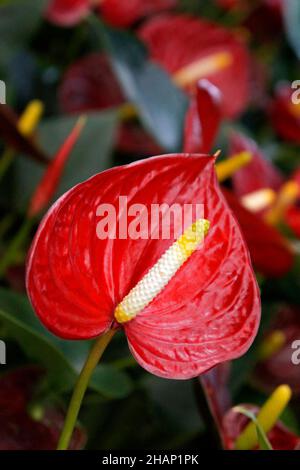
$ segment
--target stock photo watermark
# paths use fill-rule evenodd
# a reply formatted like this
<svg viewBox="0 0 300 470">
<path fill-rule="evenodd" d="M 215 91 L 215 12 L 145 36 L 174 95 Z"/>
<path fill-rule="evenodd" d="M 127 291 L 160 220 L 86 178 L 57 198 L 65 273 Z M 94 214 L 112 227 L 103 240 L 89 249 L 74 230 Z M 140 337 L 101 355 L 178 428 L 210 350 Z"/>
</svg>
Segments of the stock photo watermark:
<svg viewBox="0 0 300 470">
<path fill-rule="evenodd" d="M 167 203 L 146 205 L 141 203 L 129 204 L 127 196 L 119 196 L 117 204 L 104 203 L 99 205 L 96 211 L 96 215 L 99 220 L 96 227 L 97 236 L 100 240 L 111 239 L 118 239 L 123 240 L 128 239 L 137 240 L 141 239 L 145 240 L 149 239 L 154 240 L 176 240 L 196 221 L 204 218 L 204 204 L 182 204 L 175 203 L 169 206 Z"/>
<path fill-rule="evenodd" d="M 292 94 L 291 99 L 293 104 L 298 105 L 300 104 L 300 80 L 294 80 L 296 81 L 292 82 L 291 87 L 294 91 L 295 90 Z"/>
<path fill-rule="evenodd" d="M 0 340 L 0 365 L 6 365 L 6 343 L 2 340 Z"/>
<path fill-rule="evenodd" d="M 292 353 L 291 360 L 292 364 L 295 365 L 299 365 L 300 363 L 300 340 L 294 340 L 291 346 L 291 348 L 295 351 Z"/>
<path fill-rule="evenodd" d="M 6 104 L 6 85 L 4 81 L 0 80 L 0 104 Z"/>
</svg>

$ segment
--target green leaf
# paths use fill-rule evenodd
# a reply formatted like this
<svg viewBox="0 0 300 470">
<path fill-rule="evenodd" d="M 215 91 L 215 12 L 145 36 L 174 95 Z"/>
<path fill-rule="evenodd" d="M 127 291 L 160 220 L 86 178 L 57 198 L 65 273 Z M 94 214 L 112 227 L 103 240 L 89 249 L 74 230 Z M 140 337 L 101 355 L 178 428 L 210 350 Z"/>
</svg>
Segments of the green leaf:
<svg viewBox="0 0 300 470">
<path fill-rule="evenodd" d="M 233 408 L 234 411 L 244 415 L 245 416 L 251 420 L 254 424 L 256 429 L 259 446 L 261 450 L 273 450 L 271 445 L 264 431 L 256 417 L 252 412 L 241 406 L 237 406 Z"/>
<path fill-rule="evenodd" d="M 300 59 L 300 4 L 299 0 L 287 0 L 283 2 L 284 23 L 287 35 L 290 44 L 298 58 Z"/>
<path fill-rule="evenodd" d="M 37 28 L 42 20 L 42 12 L 46 4 L 46 0 L 14 0 L 9 2 L 3 2 L 0 6 L 0 35 L 1 39 L 0 44 L 0 60 L 2 63 L 8 59 L 11 53 L 28 41 L 28 40 Z"/>
<path fill-rule="evenodd" d="M 88 114 L 87 122 L 80 137 L 71 153 L 64 171 L 62 179 L 54 200 L 73 186 L 95 174 L 104 170 L 112 166 L 112 153 L 117 120 L 115 111 L 104 111 L 106 112 L 92 113 Z M 45 169 L 43 166 L 24 157 L 20 156 L 16 160 L 14 168 L 14 186 L 13 205 L 20 210 L 24 210 L 29 200 Z M 38 139 L 41 146 L 49 155 L 54 155 L 66 138 L 74 125 L 76 121 L 77 117 L 62 116 L 48 119 L 42 122 L 39 128 Z"/>
<path fill-rule="evenodd" d="M 22 295 L 16 294 L 4 289 L 0 289 L 0 322 L 5 328 L 7 336 L 17 341 L 26 356 L 30 359 L 44 366 L 48 370 L 50 383 L 55 388 L 67 388 L 73 385 L 76 375 L 75 369 L 69 361 L 60 346 L 60 341 L 53 336 L 44 329 L 34 314 L 26 298 Z"/>
<path fill-rule="evenodd" d="M 45 367 L 47 371 L 50 385 L 58 391 L 66 391 L 72 389 L 76 379 L 88 355 L 92 341 L 69 341 L 59 339 L 44 328 L 34 313 L 26 297 L 22 295 L 0 288 L 0 324 L 5 327 L 5 331 L 8 337 L 16 341 L 29 359 Z M 131 392 L 133 385 L 127 373 L 119 370 L 108 364 L 100 364 L 95 370 L 89 387 L 106 398 L 113 399 L 123 398 Z"/>
<path fill-rule="evenodd" d="M 188 102 L 187 98 L 181 90 L 175 86 L 167 73 L 161 68 L 149 60 L 143 44 L 129 32 L 104 27 L 96 18 L 92 18 L 91 23 L 95 32 L 101 41 L 100 35 L 103 31 L 107 46 L 112 60 L 112 64 L 129 101 L 135 104 L 139 111 L 140 116 L 146 128 L 167 151 L 173 152 L 180 151 L 183 131 L 183 124 Z"/>
<path fill-rule="evenodd" d="M 102 364 L 97 366 L 94 372 L 92 377 L 90 387 L 97 391 L 105 397 L 112 399 L 120 399 L 125 397 L 129 395 L 133 388 L 133 384 L 127 373 L 116 369 L 110 365 Z"/>
</svg>

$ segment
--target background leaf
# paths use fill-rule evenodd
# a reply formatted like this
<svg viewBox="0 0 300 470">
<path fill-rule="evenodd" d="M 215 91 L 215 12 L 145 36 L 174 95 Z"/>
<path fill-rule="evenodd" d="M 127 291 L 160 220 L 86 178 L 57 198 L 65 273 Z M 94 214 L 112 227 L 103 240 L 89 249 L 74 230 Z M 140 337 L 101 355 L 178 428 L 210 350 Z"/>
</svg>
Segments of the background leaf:
<svg viewBox="0 0 300 470">
<path fill-rule="evenodd" d="M 77 143 L 71 153 L 64 171 L 62 179 L 55 197 L 55 199 L 73 186 L 95 174 L 104 170 L 112 166 L 112 161 L 111 157 L 113 149 L 113 145 L 117 121 L 116 113 L 112 111 L 88 114 L 87 122 Z M 14 171 L 14 180 L 15 190 L 13 196 L 13 205 L 22 211 L 27 204 L 34 188 L 39 181 L 45 169 L 46 168 L 21 156 L 16 159 Z M 42 122 L 38 132 L 38 138 L 40 145 L 45 151 L 49 155 L 53 156 L 68 135 L 77 120 L 77 117 L 68 117 L 63 116 L 48 119 Z"/>
<path fill-rule="evenodd" d="M 110 29 L 102 26 L 113 66 L 125 93 L 129 101 L 135 104 L 139 111 L 140 116 L 145 126 L 148 130 L 167 151 L 172 152 L 180 151 L 184 118 L 187 108 L 188 102 L 187 98 L 181 90 L 175 86 L 166 72 L 157 65 L 147 59 L 147 53 L 141 42 L 131 34 L 125 31 Z M 98 20 L 93 19 L 92 24 L 99 37 L 101 24 Z"/>
</svg>

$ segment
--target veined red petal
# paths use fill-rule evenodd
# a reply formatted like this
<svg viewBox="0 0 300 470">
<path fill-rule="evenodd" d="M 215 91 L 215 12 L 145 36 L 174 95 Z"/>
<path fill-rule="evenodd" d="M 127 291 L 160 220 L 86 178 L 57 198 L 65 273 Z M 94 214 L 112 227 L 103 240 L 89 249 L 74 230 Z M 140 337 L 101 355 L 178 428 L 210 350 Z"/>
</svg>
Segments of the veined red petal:
<svg viewBox="0 0 300 470">
<path fill-rule="evenodd" d="M 220 89 L 224 98 L 222 112 L 227 117 L 235 117 L 243 111 L 249 98 L 249 59 L 247 51 L 244 45 L 232 32 L 212 23 L 185 15 L 176 15 L 166 14 L 151 19 L 142 26 L 139 31 L 139 36 L 149 48 L 151 58 L 163 67 L 174 77 L 181 71 L 181 82 L 184 69 L 188 67 L 193 67 L 192 76 L 195 76 L 195 80 L 190 80 L 183 87 L 191 92 L 200 78 L 206 78 Z"/>
<path fill-rule="evenodd" d="M 31 199 L 28 210 L 28 216 L 33 217 L 40 213 L 51 200 L 54 195 L 58 185 L 67 160 L 71 152 L 81 133 L 82 128 L 85 122 L 80 118 L 67 138 L 46 170 Z"/>
<path fill-rule="evenodd" d="M 89 12 L 91 7 L 91 0 L 50 0 L 45 13 L 46 18 L 51 22 L 61 26 L 72 26 L 76 24 L 82 20 Z"/>
<path fill-rule="evenodd" d="M 221 102 L 222 98 L 219 89 L 203 78 L 197 85 L 196 96 L 192 98 L 186 117 L 185 124 L 184 147 L 184 152 L 189 153 L 205 153 L 210 152 L 220 125 L 221 119 Z"/>
<path fill-rule="evenodd" d="M 280 233 L 273 227 L 265 223 L 262 218 L 252 213 L 242 206 L 234 194 L 227 190 L 223 189 L 223 192 L 229 205 L 237 218 L 248 246 L 253 264 L 258 271 L 268 277 L 280 277 L 286 274 L 292 268 L 294 256 L 287 243 Z"/>
<path fill-rule="evenodd" d="M 103 18 L 109 23 L 115 26 L 122 27 L 127 27 L 129 26 L 138 20 L 157 13 L 174 8 L 177 4 L 177 0 L 131 0 L 127 1 L 113 0 L 102 0 L 100 4 L 100 12 Z"/>
<path fill-rule="evenodd" d="M 162 291 L 132 320 L 124 324 L 130 348 L 139 363 L 146 369 L 159 376 L 182 379 L 196 376 L 217 364 L 240 356 L 249 348 L 257 331 L 260 314 L 260 303 L 258 289 L 249 259 L 249 255 L 238 226 L 219 189 L 214 168 L 214 157 L 178 154 L 151 158 L 121 167 L 117 167 L 99 174 L 72 189 L 56 202 L 45 217 L 33 242 L 27 268 L 27 289 L 34 308 L 43 323 L 52 331 L 61 337 L 79 339 L 94 337 L 102 333 L 112 325 L 115 308 L 138 282 L 160 258 L 175 240 L 161 239 L 98 239 L 96 231 L 98 220 L 96 213 L 99 204 L 110 203 L 118 210 L 119 196 L 127 196 L 127 204 L 144 204 L 150 213 L 152 204 L 204 204 L 204 217 L 210 221 L 210 229 L 202 249 L 195 251 Z M 117 210 L 118 222 L 123 214 Z"/>
<path fill-rule="evenodd" d="M 251 139 L 240 133 L 235 132 L 231 134 L 230 143 L 230 154 L 234 155 L 243 151 L 247 151 L 251 153 L 252 159 L 250 163 L 235 173 L 232 178 L 234 187 L 234 191 L 238 197 L 248 194 L 260 189 L 269 188 L 273 189 L 277 191 L 284 181 L 283 177 L 277 168 L 269 162 L 260 150 L 255 142 Z"/>
</svg>

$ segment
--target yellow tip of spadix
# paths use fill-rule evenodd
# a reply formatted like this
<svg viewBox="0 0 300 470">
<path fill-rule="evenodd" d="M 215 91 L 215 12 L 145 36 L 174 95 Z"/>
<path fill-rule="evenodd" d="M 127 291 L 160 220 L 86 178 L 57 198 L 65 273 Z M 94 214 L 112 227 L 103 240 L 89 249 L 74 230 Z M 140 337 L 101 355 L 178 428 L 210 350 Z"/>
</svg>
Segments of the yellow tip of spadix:
<svg viewBox="0 0 300 470">
<path fill-rule="evenodd" d="M 291 398 L 292 394 L 291 388 L 287 385 L 279 385 L 261 408 L 257 416 L 257 420 L 266 434 L 273 428 L 282 413 L 286 407 Z M 246 427 L 237 439 L 234 447 L 238 450 L 252 450 L 258 443 L 257 433 L 255 425 L 252 421 Z"/>
<path fill-rule="evenodd" d="M 270 224 L 275 225 L 279 223 L 283 217 L 286 210 L 296 201 L 299 196 L 300 192 L 298 183 L 292 180 L 285 183 L 282 187 L 275 202 L 273 207 L 269 210 L 264 219 Z"/>
<path fill-rule="evenodd" d="M 173 80 L 177 85 L 181 87 L 185 87 L 193 84 L 197 82 L 202 78 L 206 78 L 215 73 L 223 69 L 228 67 L 232 64 L 233 60 L 232 54 L 226 51 L 208 55 L 210 56 L 203 57 L 183 67 L 176 72 L 173 76 Z"/>
<path fill-rule="evenodd" d="M 27 106 L 25 110 L 19 119 L 18 124 L 18 128 L 21 134 L 26 137 L 30 137 L 36 129 L 39 123 L 42 116 L 44 110 L 44 106 L 42 102 L 38 100 L 32 100 Z"/>
<path fill-rule="evenodd" d="M 259 360 L 265 360 L 271 357 L 279 351 L 284 345 L 286 341 L 286 337 L 284 333 L 280 330 L 275 330 L 266 337 L 262 342 L 259 348 L 258 352 L 258 356 Z"/>
<path fill-rule="evenodd" d="M 222 182 L 233 175 L 237 171 L 247 165 L 252 160 L 252 156 L 251 152 L 244 151 L 237 154 L 226 160 L 216 164 L 216 171 L 219 182 Z"/>
</svg>

